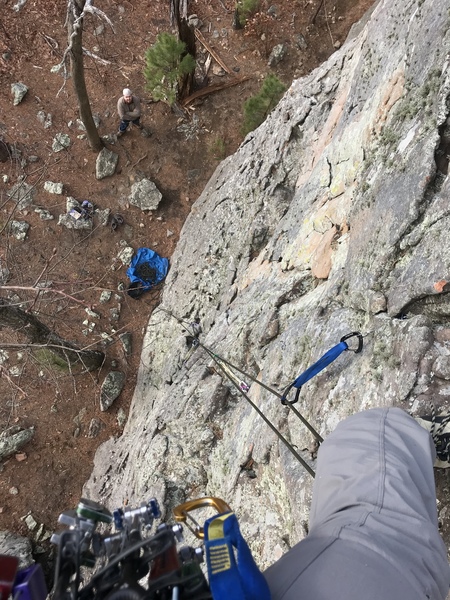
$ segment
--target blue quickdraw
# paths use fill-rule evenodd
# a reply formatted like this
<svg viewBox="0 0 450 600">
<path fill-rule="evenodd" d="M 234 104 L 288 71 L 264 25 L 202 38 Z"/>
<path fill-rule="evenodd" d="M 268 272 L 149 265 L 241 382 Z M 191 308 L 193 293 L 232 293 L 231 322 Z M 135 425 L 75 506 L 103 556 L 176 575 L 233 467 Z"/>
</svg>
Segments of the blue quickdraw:
<svg viewBox="0 0 450 600">
<path fill-rule="evenodd" d="M 293 404 L 298 401 L 301 388 L 304 384 L 324 369 L 332 362 L 343 352 L 350 349 L 346 341 L 350 338 L 354 337 L 358 337 L 358 347 L 352 351 L 355 353 L 361 353 L 363 346 L 363 335 L 359 332 L 351 332 L 341 338 L 340 342 L 323 355 L 322 357 L 307 369 L 291 384 L 284 390 L 281 400 L 282 405 Z M 293 400 L 288 400 L 287 396 L 292 388 L 296 388 L 297 390 Z"/>
<path fill-rule="evenodd" d="M 264 577 L 257 567 L 250 550 L 240 531 L 237 519 L 233 512 L 228 512 L 213 517 L 207 520 L 204 527 L 205 543 L 205 551 L 210 589 L 214 600 L 254 600 L 270 600 L 270 590 Z"/>
</svg>

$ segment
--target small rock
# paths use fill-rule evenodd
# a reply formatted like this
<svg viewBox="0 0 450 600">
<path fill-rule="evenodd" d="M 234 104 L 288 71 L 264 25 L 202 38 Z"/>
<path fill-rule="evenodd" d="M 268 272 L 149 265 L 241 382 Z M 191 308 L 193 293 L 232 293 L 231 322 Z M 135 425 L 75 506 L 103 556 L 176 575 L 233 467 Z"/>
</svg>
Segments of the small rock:
<svg viewBox="0 0 450 600">
<path fill-rule="evenodd" d="M 46 114 L 44 111 L 40 111 L 37 113 L 37 117 L 39 121 L 44 127 L 46 129 L 50 128 L 52 125 L 52 115 L 49 113 Z"/>
<path fill-rule="evenodd" d="M 59 195 L 63 193 L 63 183 L 57 183 L 50 181 L 45 181 L 44 184 L 44 190 L 52 194 L 59 194 Z"/>
<path fill-rule="evenodd" d="M 82 131 L 86 131 L 85 125 L 84 124 L 81 119 L 77 119 L 76 122 L 78 129 Z M 100 116 L 97 114 L 95 115 L 93 115 L 93 120 L 96 127 L 98 128 L 101 122 Z"/>
<path fill-rule="evenodd" d="M 31 204 L 32 204 L 35 191 L 33 187 L 25 182 L 21 180 L 15 184 L 11 190 L 7 192 L 7 196 L 17 205 L 17 209 L 21 211 Z"/>
<path fill-rule="evenodd" d="M 123 408 L 119 408 L 116 419 L 117 419 L 118 426 L 122 428 L 125 425 L 127 418 L 125 411 L 124 412 Z"/>
<path fill-rule="evenodd" d="M 443 356 L 438 356 L 433 365 L 433 371 L 436 376 L 445 380 L 450 380 L 450 356 L 441 355 Z"/>
<path fill-rule="evenodd" d="M 100 180 L 114 174 L 116 169 L 119 155 L 106 148 L 103 148 L 98 155 L 96 161 L 96 179 Z"/>
<path fill-rule="evenodd" d="M 110 317 L 111 321 L 118 321 L 120 317 L 120 309 L 119 309 L 115 307 L 111 309 L 110 310 Z"/>
<path fill-rule="evenodd" d="M 71 146 L 71 142 L 70 138 L 67 134 L 61 133 L 57 133 L 59 134 L 56 134 L 52 144 L 52 148 L 53 152 L 57 153 L 66 149 Z"/>
<path fill-rule="evenodd" d="M 31 514 L 30 514 L 26 516 L 24 520 L 29 530 L 31 531 L 35 530 L 38 525 L 38 524 Z"/>
<path fill-rule="evenodd" d="M 199 28 L 197 29 L 201 28 L 202 24 L 203 24 L 196 14 L 193 14 L 188 17 L 188 24 L 190 27 Z"/>
<path fill-rule="evenodd" d="M 23 7 L 26 4 L 27 0 L 19 0 L 14 4 L 13 9 L 15 12 L 19 12 Z"/>
<path fill-rule="evenodd" d="M 23 369 L 21 367 L 17 366 L 13 366 L 8 370 L 9 374 L 13 377 L 20 377 L 22 373 Z"/>
<path fill-rule="evenodd" d="M 19 493 L 19 492 L 18 488 L 13 486 L 14 487 L 9 488 L 9 494 L 14 495 L 18 495 Z"/>
<path fill-rule="evenodd" d="M 335 49 L 339 49 L 342 45 L 342 43 L 338 40 L 337 39 L 334 43 L 334 47 Z"/>
<path fill-rule="evenodd" d="M 119 253 L 117 257 L 122 263 L 124 265 L 129 266 L 131 262 L 132 258 L 134 254 L 134 249 L 128 246 L 125 246 Z"/>
<path fill-rule="evenodd" d="M 55 218 L 54 217 L 49 211 L 38 207 L 39 208 L 35 208 L 34 212 L 38 214 L 39 214 L 40 219 L 46 221 L 52 220 Z"/>
<path fill-rule="evenodd" d="M 162 199 L 162 195 L 156 186 L 155 183 L 148 179 L 145 178 L 140 181 L 133 183 L 128 201 L 132 204 L 139 207 L 142 210 L 156 210 L 158 207 Z"/>
<path fill-rule="evenodd" d="M 0 267 L 0 285 L 4 285 L 6 284 L 10 277 L 10 273 L 9 269 Z"/>
<path fill-rule="evenodd" d="M 294 36 L 294 40 L 295 44 L 299 50 L 305 50 L 309 47 L 304 36 L 300 33 Z"/>
<path fill-rule="evenodd" d="M 87 437 L 92 438 L 94 438 L 98 436 L 104 426 L 101 420 L 96 418 L 92 418 L 89 425 L 88 434 L 87 432 Z"/>
<path fill-rule="evenodd" d="M 100 303 L 104 304 L 108 302 L 111 298 L 112 294 L 112 292 L 107 290 L 103 290 L 100 296 Z"/>
<path fill-rule="evenodd" d="M 287 46 L 284 44 L 277 44 L 272 50 L 269 56 L 268 63 L 268 67 L 273 67 L 279 64 L 285 57 L 287 53 Z"/>
<path fill-rule="evenodd" d="M 101 411 L 106 411 L 119 396 L 123 388 L 125 381 L 125 374 L 119 371 L 111 371 L 106 377 L 102 384 L 100 398 L 100 407 Z"/>
<path fill-rule="evenodd" d="M 15 220 L 10 222 L 10 232 L 17 240 L 21 241 L 25 240 L 28 231 L 30 226 L 28 223 L 23 221 L 20 222 Z"/>
<path fill-rule="evenodd" d="M 119 338 L 123 346 L 124 351 L 126 356 L 130 356 L 132 352 L 132 334 L 129 332 L 126 332 L 119 334 Z"/>
<path fill-rule="evenodd" d="M 16 106 L 21 102 L 27 93 L 28 92 L 28 88 L 25 84 L 21 82 L 19 82 L 11 84 L 11 92 L 14 96 L 13 105 Z"/>
<path fill-rule="evenodd" d="M 98 219 L 100 225 L 103 226 L 107 226 L 109 221 L 110 212 L 111 212 L 109 208 L 105 209 L 97 209 L 95 210 L 95 214 Z"/>
<path fill-rule="evenodd" d="M 103 345 L 108 345 L 113 343 L 114 341 L 114 340 L 109 334 L 105 332 L 101 332 L 100 335 L 101 339 L 102 337 Z"/>
<path fill-rule="evenodd" d="M 174 235 L 174 232 L 168 229 L 167 232 L 167 237 L 170 237 Z"/>
</svg>

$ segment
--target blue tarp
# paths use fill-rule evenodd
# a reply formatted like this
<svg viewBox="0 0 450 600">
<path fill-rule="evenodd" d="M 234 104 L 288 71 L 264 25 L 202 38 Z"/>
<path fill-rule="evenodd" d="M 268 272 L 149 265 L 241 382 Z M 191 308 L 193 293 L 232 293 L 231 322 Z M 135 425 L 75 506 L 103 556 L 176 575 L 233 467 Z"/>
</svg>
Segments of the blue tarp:
<svg viewBox="0 0 450 600">
<path fill-rule="evenodd" d="M 161 282 L 166 277 L 169 266 L 169 262 L 167 258 L 162 258 L 154 251 L 148 248 L 139 248 L 136 252 L 126 273 L 132 284 L 140 284 L 142 291 L 150 290 L 154 286 Z"/>
</svg>

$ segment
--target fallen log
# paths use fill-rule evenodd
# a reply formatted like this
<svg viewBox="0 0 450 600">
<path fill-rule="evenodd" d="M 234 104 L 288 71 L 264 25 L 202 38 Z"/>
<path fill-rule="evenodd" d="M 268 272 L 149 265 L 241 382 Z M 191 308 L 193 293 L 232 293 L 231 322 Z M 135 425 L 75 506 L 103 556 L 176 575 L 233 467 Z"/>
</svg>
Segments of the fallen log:
<svg viewBox="0 0 450 600">
<path fill-rule="evenodd" d="M 217 53 L 208 43 L 200 31 L 196 27 L 195 31 L 195 35 L 198 40 L 213 57 L 220 66 L 228 73 L 235 76 L 234 72 L 225 64 Z"/>
<path fill-rule="evenodd" d="M 216 92 L 239 84 L 250 79 L 251 79 L 250 75 L 239 78 L 235 78 L 231 81 L 223 83 L 217 84 L 212 85 L 198 90 L 190 95 L 181 102 L 182 106 L 186 106 L 193 101 L 198 98 L 203 97 Z"/>
</svg>

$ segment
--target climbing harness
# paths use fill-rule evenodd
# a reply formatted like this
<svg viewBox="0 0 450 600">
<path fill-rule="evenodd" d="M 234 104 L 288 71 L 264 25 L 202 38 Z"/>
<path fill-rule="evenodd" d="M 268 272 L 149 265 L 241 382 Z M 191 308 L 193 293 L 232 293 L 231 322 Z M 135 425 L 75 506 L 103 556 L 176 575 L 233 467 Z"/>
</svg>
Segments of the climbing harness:
<svg viewBox="0 0 450 600">
<path fill-rule="evenodd" d="M 352 332 L 342 337 L 337 345 L 332 348 L 302 374 L 280 394 L 275 390 L 214 352 L 200 341 L 198 336 L 201 332 L 201 328 L 198 322 L 188 324 L 168 310 L 159 306 L 159 309 L 177 320 L 188 333 L 191 346 L 189 357 L 196 348 L 201 347 L 211 358 L 233 385 L 261 417 L 275 434 L 311 476 L 315 478 L 315 472 L 296 450 L 292 444 L 284 437 L 247 394 L 251 387 L 245 381 L 237 377 L 233 371 L 238 372 L 265 389 L 280 399 L 283 405 L 287 406 L 311 432 L 319 444 L 323 442 L 323 438 L 293 405 L 298 401 L 301 388 L 304 384 L 325 368 L 346 350 L 350 350 L 356 354 L 362 352 L 364 336 L 359 332 Z M 294 386 L 297 390 L 294 400 L 288 400 L 287 395 Z M 348 341 L 352 338 L 356 338 L 358 343 L 355 349 L 349 347 Z M 187 359 L 185 358 L 183 365 Z"/>
</svg>

